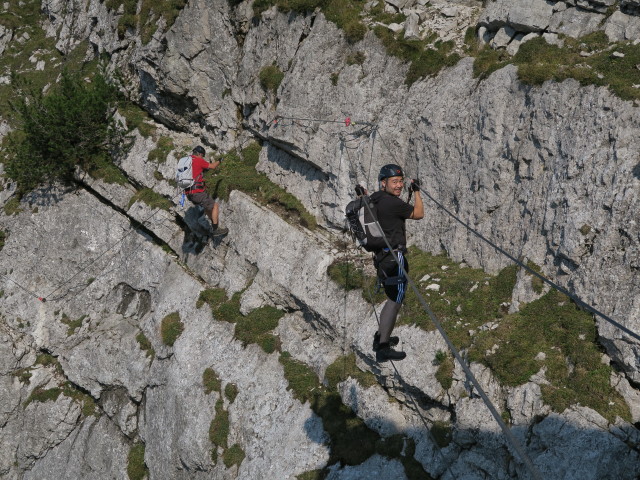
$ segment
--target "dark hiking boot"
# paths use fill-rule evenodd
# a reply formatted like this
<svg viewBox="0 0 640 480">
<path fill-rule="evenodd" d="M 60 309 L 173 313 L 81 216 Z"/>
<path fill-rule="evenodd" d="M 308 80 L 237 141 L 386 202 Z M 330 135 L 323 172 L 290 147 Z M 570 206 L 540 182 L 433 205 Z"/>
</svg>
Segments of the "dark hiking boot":
<svg viewBox="0 0 640 480">
<path fill-rule="evenodd" d="M 380 347 L 380 336 L 378 331 L 374 335 L 373 346 L 372 344 L 373 351 L 377 351 Z M 395 336 L 391 336 L 388 343 L 392 347 L 398 345 L 399 341 L 399 337 Z"/>
<path fill-rule="evenodd" d="M 229 231 L 228 228 L 214 228 L 213 230 L 212 228 L 210 235 L 213 237 L 218 237 L 226 235 Z"/>
<path fill-rule="evenodd" d="M 385 344 L 380 344 L 380 348 L 376 352 L 376 362 L 382 362 L 390 360 L 401 360 L 406 357 L 406 353 L 397 351 L 391 348 L 388 343 L 383 343 Z"/>
</svg>

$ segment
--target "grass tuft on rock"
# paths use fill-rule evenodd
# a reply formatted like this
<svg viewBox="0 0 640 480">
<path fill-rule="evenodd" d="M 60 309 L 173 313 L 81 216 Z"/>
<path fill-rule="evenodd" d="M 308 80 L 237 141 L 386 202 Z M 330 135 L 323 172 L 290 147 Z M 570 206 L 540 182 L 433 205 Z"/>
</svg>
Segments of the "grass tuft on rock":
<svg viewBox="0 0 640 480">
<path fill-rule="evenodd" d="M 73 335 L 77 329 L 81 327 L 85 318 L 87 318 L 87 315 L 83 315 L 75 320 L 71 320 L 67 315 L 63 313 L 61 320 L 62 323 L 68 326 L 67 332 L 67 336 Z"/>
<path fill-rule="evenodd" d="M 373 286 L 371 279 L 366 278 L 362 269 L 355 262 L 349 261 L 335 260 L 328 268 L 327 273 L 332 280 L 341 287 L 348 291 L 356 289 L 360 289 Z"/>
<path fill-rule="evenodd" d="M 285 313 L 273 307 L 267 306 L 255 309 L 245 316 L 240 313 L 240 302 L 241 292 L 237 293 L 228 301 L 224 290 L 218 289 L 204 290 L 200 295 L 198 302 L 207 303 L 211 306 L 214 317 L 218 320 L 236 324 L 235 335 L 245 345 L 253 343 L 258 345 L 267 353 L 272 353 L 280 348 L 279 339 L 271 333 L 278 325 L 280 319 Z"/>
<path fill-rule="evenodd" d="M 181 321 L 180 316 L 178 312 L 173 312 L 164 317 L 161 323 L 161 337 L 165 345 L 169 346 L 173 346 L 179 336 L 180 336 L 184 329 L 184 325 Z"/>
<path fill-rule="evenodd" d="M 245 457 L 245 452 L 239 444 L 235 444 L 230 447 L 224 451 L 223 456 L 223 461 L 226 467 L 229 468 L 234 465 L 240 466 Z"/>
<path fill-rule="evenodd" d="M 216 413 L 215 416 L 210 425 L 209 434 L 209 438 L 215 447 L 220 447 L 226 450 L 228 443 L 228 438 L 230 427 L 229 416 L 228 411 L 223 408 L 223 403 L 220 398 L 216 403 L 215 409 Z"/>
<path fill-rule="evenodd" d="M 259 73 L 259 78 L 260 84 L 264 90 L 270 91 L 274 94 L 276 93 L 279 86 L 284 78 L 284 73 L 280 70 L 278 66 L 274 65 L 270 65 L 262 68 Z"/>
<path fill-rule="evenodd" d="M 300 201 L 293 195 L 271 181 L 265 174 L 257 172 L 256 168 L 259 158 L 261 147 L 258 143 L 252 143 L 239 153 L 234 151 L 223 156 L 222 165 L 211 174 L 204 176 L 207 180 L 207 191 L 212 197 L 227 200 L 232 190 L 239 190 L 249 195 L 261 204 L 271 206 L 283 218 L 290 223 L 297 224 L 310 229 L 316 229 L 317 223 L 314 216 L 309 213 Z"/>
<path fill-rule="evenodd" d="M 141 330 L 136 336 L 136 340 L 143 351 L 145 351 L 147 357 L 153 359 L 155 356 L 155 351 L 152 346 L 151 342 L 149 340 Z"/>
<path fill-rule="evenodd" d="M 287 352 L 283 352 L 279 359 L 293 395 L 302 402 L 309 402 L 312 409 L 322 420 L 325 431 L 329 434 L 331 451 L 328 466 L 338 463 L 345 465 L 358 465 L 375 453 L 392 458 L 397 458 L 404 463 L 409 480 L 430 479 L 426 473 L 413 457 L 413 451 L 410 455 L 400 446 L 411 439 L 400 436 L 383 439 L 366 425 L 350 408 L 344 405 L 336 388 L 338 383 L 351 376 L 366 388 L 377 382 L 372 374 L 360 371 L 355 364 L 355 356 L 351 355 L 337 359 L 326 371 L 327 386 L 322 384 L 315 373 L 305 364 L 296 360 Z M 323 478 L 327 470 L 305 472 L 297 477 L 306 479 Z"/>
<path fill-rule="evenodd" d="M 215 371 L 211 368 L 206 368 L 203 373 L 203 383 L 204 389 L 206 394 L 209 394 L 215 391 L 220 393 L 221 387 L 221 382 L 218 376 Z"/>
<path fill-rule="evenodd" d="M 170 200 L 150 188 L 143 188 L 135 193 L 128 202 L 127 209 L 128 209 L 134 204 L 139 201 L 143 202 L 153 209 L 161 209 L 169 211 L 173 205 Z"/>
<path fill-rule="evenodd" d="M 169 154 L 175 147 L 173 141 L 170 137 L 166 137 L 162 136 L 158 140 L 155 148 L 149 152 L 148 156 L 148 160 L 159 164 L 161 163 L 165 163 Z"/>
<path fill-rule="evenodd" d="M 225 395 L 229 401 L 229 403 L 233 403 L 235 400 L 239 392 L 238 393 L 238 388 L 235 384 L 231 383 L 227 383 L 224 390 Z"/>
<path fill-rule="evenodd" d="M 606 86 L 616 95 L 625 100 L 640 99 L 640 89 L 633 87 L 640 83 L 640 74 L 636 66 L 640 63 L 640 49 L 630 42 L 610 43 L 605 33 L 598 31 L 577 39 L 562 36 L 563 47 L 549 44 L 541 37 L 531 40 L 521 45 L 516 55 L 511 57 L 503 50 L 493 50 L 486 46 L 478 52 L 474 64 L 474 76 L 483 78 L 508 64 L 518 65 L 518 78 L 524 83 L 530 85 L 539 85 L 549 80 L 560 82 L 573 77 L 583 85 Z"/>
<path fill-rule="evenodd" d="M 145 447 L 144 443 L 137 443 L 131 447 L 128 455 L 127 472 L 129 480 L 143 480 L 144 478 L 148 478 L 149 472 L 144 459 L 145 453 Z"/>
</svg>

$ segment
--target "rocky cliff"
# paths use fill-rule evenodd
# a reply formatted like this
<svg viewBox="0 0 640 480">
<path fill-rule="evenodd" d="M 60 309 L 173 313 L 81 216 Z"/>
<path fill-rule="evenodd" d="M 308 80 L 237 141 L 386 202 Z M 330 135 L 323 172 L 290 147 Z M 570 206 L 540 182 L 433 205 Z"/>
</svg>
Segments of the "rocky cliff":
<svg viewBox="0 0 640 480">
<path fill-rule="evenodd" d="M 128 94 L 152 116 L 156 136 L 135 135 L 135 144 L 119 165 L 129 180 L 122 186 L 79 175 L 84 188 L 72 190 L 61 186 L 37 189 L 10 208 L 15 187 L 7 178 L 0 192 L 3 244 L 0 252 L 2 359 L 0 476 L 12 479 L 93 478 L 328 478 L 332 479 L 387 478 L 488 479 L 533 478 L 457 365 L 443 386 L 438 359 L 448 346 L 436 331 L 405 324 L 397 328 L 409 357 L 394 366 L 377 364 L 370 345 L 377 315 L 359 290 L 344 291 L 326 272 L 335 259 L 359 255 L 343 245 L 342 212 L 356 182 L 375 189 L 374 174 L 386 162 L 400 163 L 411 177 L 420 177 L 427 191 L 469 225 L 517 257 L 535 264 L 546 276 L 633 331 L 640 332 L 638 195 L 640 184 L 640 118 L 635 101 L 622 99 L 606 87 L 569 80 L 533 86 L 521 82 L 516 65 L 506 65 L 482 79 L 473 74 L 474 58 L 466 57 L 437 74 L 406 83 L 409 62 L 388 54 L 367 15 L 369 31 L 355 43 L 320 9 L 304 13 L 270 7 L 255 16 L 251 1 L 189 0 L 170 26 L 162 17 L 147 42 L 136 28 L 118 29 L 126 5 L 95 0 L 42 1 L 41 25 L 65 55 L 84 48 L 87 59 L 103 53 L 126 80 Z M 596 341 L 613 386 L 629 412 L 624 419 L 577 403 L 560 412 L 544 402 L 545 369 L 518 385 L 503 385 L 486 365 L 474 362 L 470 367 L 525 449 L 540 478 L 635 479 L 640 468 L 640 343 L 598 317 Z M 640 43 L 640 7 L 636 1 L 419 1 L 368 2 L 366 6 L 405 20 L 384 25 L 420 40 L 435 32 L 462 54 L 464 33 L 471 26 L 479 42 L 512 55 L 535 36 L 557 42 L 602 30 L 612 42 Z M 318 222 L 316 230 L 292 222 L 246 193 L 234 190 L 222 206 L 222 221 L 231 231 L 223 240 L 203 241 L 200 211 L 180 204 L 171 180 L 179 153 L 197 143 L 226 152 L 258 140 L 261 144 L 257 170 L 298 198 Z M 414 246 L 493 275 L 511 262 L 427 200 L 426 220 L 411 223 L 410 238 Z M 519 273 L 508 307 L 512 313 L 540 296 L 528 275 Z M 280 313 L 269 334 L 276 347 L 246 338 L 273 306 Z M 173 201 L 170 209 L 155 209 L 133 195 L 145 187 Z M 171 138 L 174 146 L 165 164 L 148 159 L 161 136 Z M 266 88 L 259 72 L 273 65 L 284 75 L 276 89 Z M 294 381 L 296 369 L 303 369 L 319 394 L 305 396 Z M 341 425 L 341 408 L 330 409 L 332 387 L 352 413 Z M 337 433 L 353 431 L 356 441 L 347 444 Z M 167 339 L 166 327 L 179 326 L 177 338 Z M 18 32 L 1 37 L 18 42 Z"/>
</svg>

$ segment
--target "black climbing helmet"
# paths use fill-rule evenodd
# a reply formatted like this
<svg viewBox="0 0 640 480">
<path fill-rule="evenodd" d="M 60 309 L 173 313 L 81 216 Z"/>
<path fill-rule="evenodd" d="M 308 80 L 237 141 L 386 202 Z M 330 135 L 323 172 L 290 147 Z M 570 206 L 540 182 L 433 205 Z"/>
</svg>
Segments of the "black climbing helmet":
<svg viewBox="0 0 640 480">
<path fill-rule="evenodd" d="M 205 149 L 201 146 L 199 145 L 195 147 L 192 152 L 201 156 L 204 157 L 205 153 Z"/>
<path fill-rule="evenodd" d="M 404 174 L 401 167 L 395 164 L 387 164 L 381 168 L 378 178 L 378 181 L 382 181 L 382 180 L 390 177 L 399 176 L 404 176 Z"/>
</svg>

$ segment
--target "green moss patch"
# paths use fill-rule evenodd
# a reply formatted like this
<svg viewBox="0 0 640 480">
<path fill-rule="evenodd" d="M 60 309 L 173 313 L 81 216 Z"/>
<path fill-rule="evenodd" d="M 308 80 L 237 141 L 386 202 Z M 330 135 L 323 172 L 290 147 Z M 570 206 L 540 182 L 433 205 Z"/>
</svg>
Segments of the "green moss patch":
<svg viewBox="0 0 640 480">
<path fill-rule="evenodd" d="M 504 51 L 494 51 L 486 47 L 479 53 L 474 64 L 474 72 L 476 76 L 484 77 L 510 63 L 518 66 L 518 76 L 522 82 L 531 85 L 539 85 L 548 80 L 560 82 L 569 78 L 577 79 L 582 85 L 606 86 L 615 94 L 625 100 L 640 99 L 640 90 L 632 86 L 640 83 L 640 73 L 636 67 L 640 62 L 640 47 L 629 42 L 610 43 L 604 32 L 599 31 L 577 39 L 563 37 L 564 46 L 550 45 L 542 38 L 534 39 L 521 45 L 516 55 L 510 58 Z M 613 52 L 617 52 L 623 56 L 616 56 Z"/>
<path fill-rule="evenodd" d="M 143 137 L 148 138 L 155 135 L 157 130 L 153 123 L 151 118 L 146 111 L 134 104 L 129 102 L 122 102 L 119 106 L 118 111 L 125 119 L 129 131 L 137 130 Z"/>
<path fill-rule="evenodd" d="M 37 388 L 33 390 L 27 400 L 23 403 L 23 407 L 27 407 L 30 403 L 35 402 L 39 402 L 43 403 L 49 401 L 56 401 L 59 396 L 62 392 L 62 389 L 58 387 L 54 387 L 49 389 Z"/>
<path fill-rule="evenodd" d="M 159 164 L 161 163 L 165 163 L 168 155 L 175 147 L 172 139 L 168 137 L 160 137 L 157 142 L 157 146 L 149 152 L 148 156 L 148 160 Z"/>
<path fill-rule="evenodd" d="M 367 371 L 363 371 L 357 367 L 355 354 L 352 354 L 341 357 L 328 367 L 325 373 L 325 378 L 330 388 L 336 388 L 337 384 L 345 380 L 350 377 L 355 379 L 363 388 L 368 388 L 378 383 L 377 378 L 371 373 Z"/>
<path fill-rule="evenodd" d="M 254 310 L 244 317 L 240 312 L 240 302 L 241 292 L 236 293 L 230 300 L 226 300 L 226 295 L 222 289 L 204 290 L 200 295 L 198 302 L 208 303 L 211 307 L 214 317 L 218 320 L 236 324 L 235 336 L 246 345 L 252 343 L 259 345 L 267 353 L 271 353 L 279 349 L 279 339 L 271 333 L 278 325 L 280 318 L 284 315 L 282 311 L 270 306 L 262 307 Z"/>
<path fill-rule="evenodd" d="M 145 447 L 144 443 L 138 443 L 131 447 L 128 455 L 127 470 L 128 478 L 131 480 L 143 480 L 144 478 L 148 478 L 149 472 L 144 459 L 145 453 Z"/>
<path fill-rule="evenodd" d="M 505 317 L 496 329 L 479 332 L 469 353 L 470 359 L 489 366 L 502 384 L 514 386 L 526 383 L 532 375 L 544 368 L 546 378 L 551 384 L 542 386 L 543 401 L 551 406 L 554 411 L 561 412 L 571 405 L 578 404 L 592 408 L 609 420 L 614 421 L 616 416 L 630 420 L 630 413 L 626 402 L 610 384 L 611 367 L 601 362 L 603 350 L 596 342 L 597 334 L 594 320 L 590 314 L 581 310 L 564 295 L 552 290 L 541 298 L 524 306 L 518 313 Z"/>
<path fill-rule="evenodd" d="M 349 291 L 350 290 L 366 288 L 370 288 L 375 285 L 375 279 L 366 278 L 361 267 L 354 262 L 350 261 L 336 260 L 329 267 L 327 272 L 330 278 L 341 287 Z"/>
<path fill-rule="evenodd" d="M 215 416 L 210 425 L 209 433 L 209 437 L 214 446 L 226 449 L 228 444 L 228 438 L 230 426 L 228 411 L 224 409 L 222 400 L 220 398 L 216 404 L 215 408 L 216 412 Z"/>
<path fill-rule="evenodd" d="M 20 199 L 16 197 L 13 197 L 5 203 L 4 208 L 5 215 L 10 216 L 19 214 L 24 210 L 20 206 Z"/>
<path fill-rule="evenodd" d="M 436 41 L 434 36 L 421 40 L 407 40 L 403 38 L 404 33 L 402 31 L 395 34 L 384 26 L 376 26 L 374 31 L 385 47 L 388 54 L 410 63 L 409 69 L 405 81 L 408 86 L 423 77 L 437 75 L 443 68 L 455 65 L 462 58 L 453 51 L 454 45 L 452 41 L 446 42 Z"/>
<path fill-rule="evenodd" d="M 263 89 L 270 91 L 275 94 L 279 86 L 284 78 L 284 73 L 275 65 L 270 65 L 262 68 L 259 73 L 259 78 L 260 84 Z"/>
<path fill-rule="evenodd" d="M 312 409 L 322 420 L 325 431 L 329 434 L 331 451 L 328 466 L 338 462 L 348 465 L 358 465 L 376 453 L 392 458 L 398 458 L 405 466 L 408 477 L 412 480 L 429 478 L 417 461 L 413 457 L 414 450 L 409 454 L 410 449 L 403 450 L 402 446 L 411 443 L 410 439 L 399 435 L 384 439 L 371 429 L 348 407 L 344 405 L 336 388 L 337 384 L 350 376 L 355 378 L 366 387 L 375 383 L 375 377 L 369 373 L 362 372 L 356 367 L 354 355 L 340 358 L 327 368 L 326 378 L 328 386 L 324 386 L 319 380 L 317 376 L 307 365 L 292 358 L 288 352 L 283 352 L 279 359 L 283 367 L 290 389 L 295 397 L 302 402 L 309 402 Z M 325 478 L 326 470 L 307 472 L 297 478 Z"/>
<path fill-rule="evenodd" d="M 231 404 L 232 403 L 234 402 L 239 392 L 238 393 L 238 388 L 235 384 L 231 383 L 227 383 L 224 390 L 225 395 Z"/>
<path fill-rule="evenodd" d="M 438 368 L 435 375 L 436 378 L 445 391 L 452 387 L 453 379 L 453 374 L 455 365 L 452 357 L 444 353 L 444 358 L 438 362 L 438 355 L 436 355 L 436 361 L 438 364 Z M 444 352 L 439 351 L 438 354 L 442 353 Z"/>
<path fill-rule="evenodd" d="M 33 390 L 27 400 L 22 404 L 25 409 L 31 402 L 41 402 L 56 401 L 61 394 L 70 398 L 81 405 L 81 411 L 84 416 L 96 415 L 97 409 L 94 399 L 88 394 L 83 392 L 69 382 L 64 382 L 61 386 L 45 389 L 39 387 Z"/>
<path fill-rule="evenodd" d="M 507 309 L 505 305 L 511 301 L 511 295 L 515 284 L 517 271 L 515 266 L 506 267 L 497 275 L 489 275 L 481 270 L 461 266 L 450 259 L 444 254 L 432 255 L 413 247 L 409 251 L 408 258 L 411 277 L 418 282 L 428 274 L 430 278 L 418 284 L 422 294 L 456 346 L 460 349 L 469 347 L 473 340 L 469 332 L 478 328 L 487 322 L 504 317 Z M 399 324 L 412 324 L 429 331 L 435 328 L 412 290 L 408 289 L 404 307 L 399 318 Z M 439 291 L 426 290 L 426 287 L 434 283 L 440 286 Z"/>
<path fill-rule="evenodd" d="M 346 40 L 351 43 L 357 42 L 363 39 L 367 31 L 367 27 L 362 22 L 360 16 L 365 2 L 358 0 L 254 0 L 253 5 L 254 15 L 258 16 L 264 11 L 277 4 L 278 9 L 283 12 L 294 12 L 302 14 L 313 12 L 316 8 L 320 8 L 328 20 L 336 24 L 339 28 L 343 30 Z"/>
<path fill-rule="evenodd" d="M 135 0 L 106 0 L 105 4 L 109 10 L 117 11 L 122 5 L 123 9 L 123 13 L 118 20 L 118 35 L 120 39 L 124 38 L 128 32 L 132 33 L 139 32 L 143 44 L 148 43 L 156 32 L 158 23 L 161 17 L 165 21 L 167 30 L 174 24 L 175 20 L 188 1 L 184 0 L 144 0 L 138 5 L 139 2 Z"/>
<path fill-rule="evenodd" d="M 211 368 L 206 368 L 203 373 L 203 383 L 204 389 L 206 394 L 209 394 L 214 391 L 220 392 L 221 386 L 221 382 L 218 376 L 215 371 Z"/>
<path fill-rule="evenodd" d="M 223 456 L 223 461 L 226 467 L 229 468 L 234 465 L 240 465 L 245 457 L 245 452 L 239 444 L 235 444 L 224 451 Z"/>
<path fill-rule="evenodd" d="M 8 236 L 7 232 L 3 230 L 0 230 L 0 251 L 2 250 L 5 244 L 5 242 Z"/>
<path fill-rule="evenodd" d="M 207 184 L 206 190 L 212 197 L 227 200 L 232 190 L 239 190 L 249 195 L 257 201 L 262 204 L 271 206 L 281 216 L 290 223 L 302 225 L 307 228 L 314 229 L 317 225 L 315 218 L 311 215 L 297 198 L 279 186 L 269 180 L 267 176 L 256 171 L 261 146 L 254 142 L 239 153 L 234 151 L 222 156 L 222 164 L 212 173 L 206 174 Z"/>
<path fill-rule="evenodd" d="M 141 330 L 136 336 L 136 340 L 143 351 L 145 351 L 147 357 L 153 359 L 155 356 L 155 351 L 152 346 L 151 342 L 149 340 Z"/>
<path fill-rule="evenodd" d="M 180 336 L 184 329 L 184 325 L 181 321 L 180 316 L 178 312 L 174 312 L 164 317 L 161 323 L 161 336 L 164 344 L 169 346 L 173 346 L 178 337 Z"/>
<path fill-rule="evenodd" d="M 171 201 L 165 197 L 160 194 L 149 188 L 143 188 L 134 194 L 129 201 L 127 208 L 128 209 L 135 203 L 138 201 L 142 201 L 150 207 L 156 209 L 156 208 L 165 210 L 169 211 L 173 205 Z"/>
<path fill-rule="evenodd" d="M 77 329 L 81 327 L 85 318 L 87 318 L 87 315 L 84 315 L 75 320 L 71 320 L 67 315 L 63 313 L 61 320 L 62 323 L 68 326 L 67 333 L 68 336 L 73 335 Z"/>
</svg>

